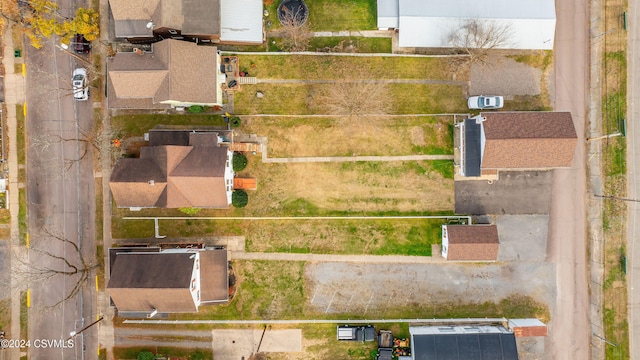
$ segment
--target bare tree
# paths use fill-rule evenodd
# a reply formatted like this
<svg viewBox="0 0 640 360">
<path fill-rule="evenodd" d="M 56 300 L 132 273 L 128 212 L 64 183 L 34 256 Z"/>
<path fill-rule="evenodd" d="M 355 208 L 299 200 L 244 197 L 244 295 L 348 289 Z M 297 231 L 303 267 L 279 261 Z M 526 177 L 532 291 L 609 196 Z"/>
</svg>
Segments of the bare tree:
<svg viewBox="0 0 640 360">
<path fill-rule="evenodd" d="M 292 10 L 283 5 L 283 14 L 280 19 L 282 26 L 282 45 L 284 50 L 293 52 L 306 51 L 313 34 L 310 30 L 309 24 L 306 20 L 303 6 L 296 9 Z"/>
<path fill-rule="evenodd" d="M 322 111 L 322 113 L 345 116 L 351 118 L 365 116 L 373 116 L 382 114 L 386 114 L 388 102 L 387 99 L 387 85 L 379 81 L 373 80 L 361 79 L 353 77 L 338 81 L 326 86 L 316 89 L 312 95 L 312 105 Z"/>
<path fill-rule="evenodd" d="M 41 227 L 42 233 L 31 237 L 33 241 L 29 250 L 32 258 L 35 253 L 39 260 L 35 261 L 26 258 L 26 253 L 16 253 L 17 266 L 11 270 L 13 278 L 24 284 L 46 283 L 55 278 L 66 277 L 73 280 L 71 289 L 64 292 L 62 298 L 45 308 L 53 308 L 76 296 L 91 277 L 93 271 L 99 268 L 100 264 L 96 261 L 88 261 L 77 243 L 45 227 Z M 64 253 L 59 250 L 65 248 Z"/>
<path fill-rule="evenodd" d="M 471 19 L 463 22 L 461 26 L 450 34 L 448 39 L 451 46 L 467 56 L 465 61 L 469 63 L 486 63 L 486 60 L 491 51 L 508 45 L 513 35 L 512 27 L 506 23 L 500 23 L 496 21 L 488 21 L 476 19 Z"/>
</svg>

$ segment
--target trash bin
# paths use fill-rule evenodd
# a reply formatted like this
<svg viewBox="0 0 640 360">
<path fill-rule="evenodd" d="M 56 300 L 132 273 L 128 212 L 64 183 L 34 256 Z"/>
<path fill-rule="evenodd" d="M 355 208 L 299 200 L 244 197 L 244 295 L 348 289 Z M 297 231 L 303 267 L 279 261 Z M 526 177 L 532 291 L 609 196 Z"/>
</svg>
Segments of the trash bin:
<svg viewBox="0 0 640 360">
<path fill-rule="evenodd" d="M 21 51 L 20 49 L 16 49 L 15 51 L 14 49 L 14 57 L 18 58 L 21 57 Z"/>
</svg>

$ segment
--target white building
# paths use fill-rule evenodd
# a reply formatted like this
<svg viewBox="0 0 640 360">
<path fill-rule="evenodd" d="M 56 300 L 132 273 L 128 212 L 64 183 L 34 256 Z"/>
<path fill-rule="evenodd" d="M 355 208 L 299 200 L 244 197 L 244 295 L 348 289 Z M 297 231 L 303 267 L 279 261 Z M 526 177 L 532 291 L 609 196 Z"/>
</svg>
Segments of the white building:
<svg viewBox="0 0 640 360">
<path fill-rule="evenodd" d="M 511 49 L 534 49 L 551 50 L 554 45 L 556 16 L 554 0 L 487 0 L 483 1 L 459 0 L 438 1 L 434 0 L 378 0 L 378 28 L 383 29 L 396 28 L 399 32 L 398 46 L 403 47 L 445 48 L 456 47 L 450 40 L 451 34 L 461 29 L 470 21 L 477 21 L 487 27 L 506 28 L 510 30 L 510 38 L 496 48 Z"/>
</svg>

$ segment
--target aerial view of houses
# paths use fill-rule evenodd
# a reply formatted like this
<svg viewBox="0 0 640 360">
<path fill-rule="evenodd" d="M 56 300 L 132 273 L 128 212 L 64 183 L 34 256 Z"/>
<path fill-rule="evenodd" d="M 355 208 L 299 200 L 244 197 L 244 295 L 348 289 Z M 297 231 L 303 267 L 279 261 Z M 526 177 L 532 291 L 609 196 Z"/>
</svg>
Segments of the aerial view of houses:
<svg viewBox="0 0 640 360">
<path fill-rule="evenodd" d="M 432 0 L 101 0 L 90 2 L 1 0 L 0 93 L 0 311 L 0 359 L 306 359 L 446 360 L 631 359 L 640 357 L 637 281 L 636 210 L 639 192 L 634 117 L 640 103 L 635 85 L 640 4 L 623 1 L 507 0 L 437 2 Z"/>
</svg>

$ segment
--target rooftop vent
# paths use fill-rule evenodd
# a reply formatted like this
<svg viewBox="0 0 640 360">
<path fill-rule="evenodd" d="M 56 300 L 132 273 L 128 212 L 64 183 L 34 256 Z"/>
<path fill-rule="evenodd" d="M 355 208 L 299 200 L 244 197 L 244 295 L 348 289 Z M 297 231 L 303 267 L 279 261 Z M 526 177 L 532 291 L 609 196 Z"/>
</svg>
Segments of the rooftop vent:
<svg viewBox="0 0 640 360">
<path fill-rule="evenodd" d="M 149 180 L 149 185 L 154 186 L 155 185 L 155 181 L 153 180 Z"/>
</svg>

